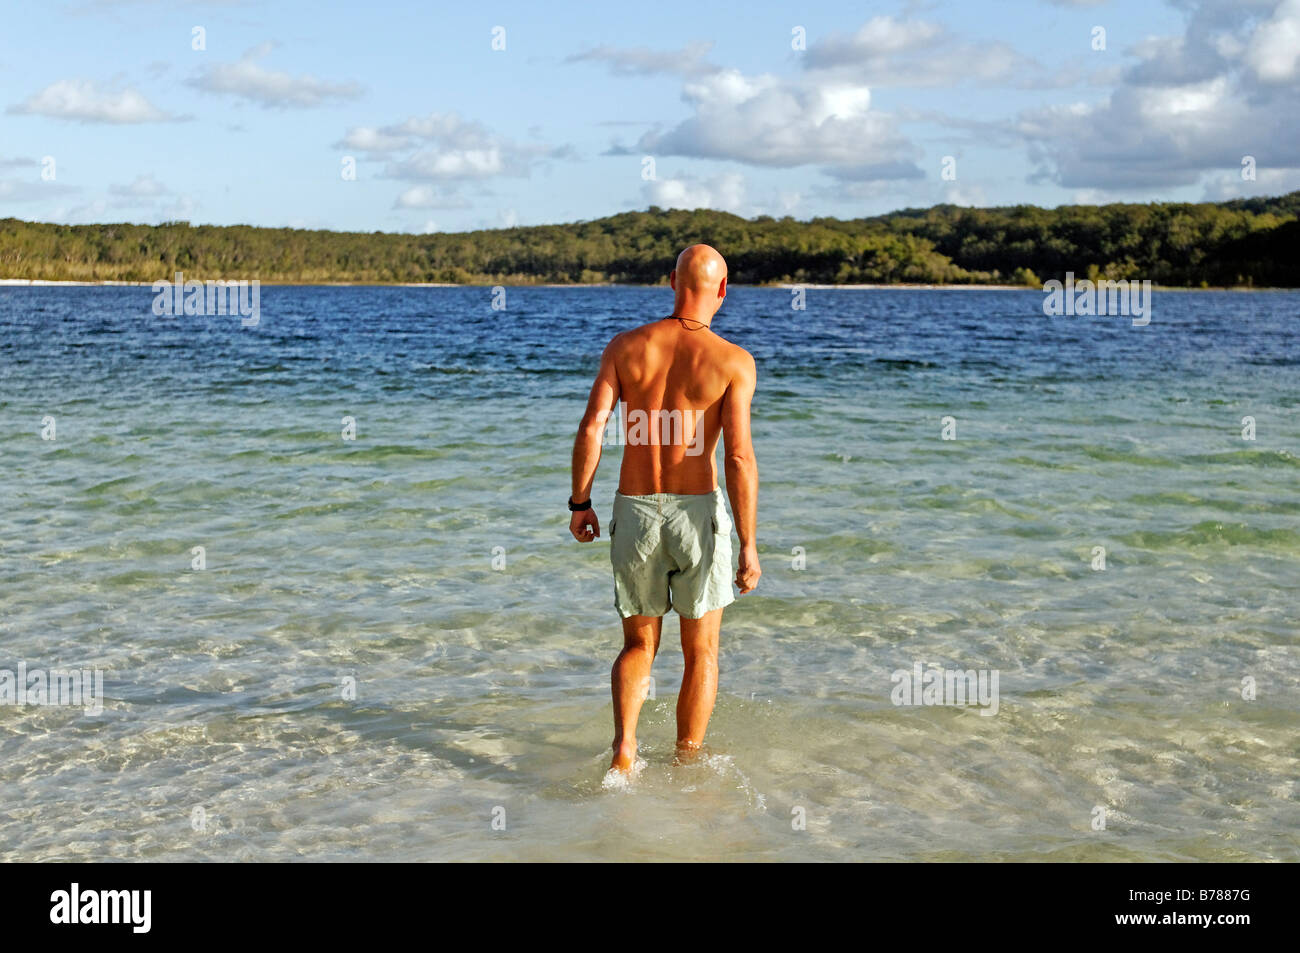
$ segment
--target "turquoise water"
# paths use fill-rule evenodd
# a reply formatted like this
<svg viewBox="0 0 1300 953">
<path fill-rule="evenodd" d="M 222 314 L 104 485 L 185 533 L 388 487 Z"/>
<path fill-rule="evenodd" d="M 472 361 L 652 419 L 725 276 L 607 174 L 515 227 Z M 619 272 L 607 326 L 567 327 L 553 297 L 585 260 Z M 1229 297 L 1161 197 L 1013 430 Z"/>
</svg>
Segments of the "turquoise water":
<svg viewBox="0 0 1300 953">
<path fill-rule="evenodd" d="M 506 310 L 492 311 L 490 289 L 264 287 L 256 328 L 227 317 L 154 317 L 149 288 L 0 288 L 0 449 L 6 465 L 0 519 L 0 667 L 105 669 L 103 714 L 68 707 L 0 706 L 0 849 L 5 859 L 1300 860 L 1297 625 L 1300 576 L 1300 293 L 1157 293 L 1149 327 L 1118 318 L 1044 318 L 1038 291 L 812 290 L 801 312 L 785 290 L 734 288 L 714 328 L 756 353 L 760 378 L 753 419 L 760 474 L 761 587 L 725 613 L 718 703 L 702 762 L 672 765 L 673 712 L 682 663 L 670 617 L 639 734 L 648 767 L 629 791 L 601 789 L 611 732 L 608 671 L 620 644 L 605 541 L 582 547 L 566 535 L 569 451 L 599 351 L 615 330 L 668 313 L 668 292 L 649 288 L 508 289 Z M 891 673 L 918 663 L 999 673 L 999 711 L 892 704 Z M 620 453 L 608 449 L 594 496 L 607 519 Z M 1244 416 L 1255 418 L 1256 440 L 1241 439 Z M 342 439 L 343 417 L 355 418 L 356 440 Z"/>
</svg>

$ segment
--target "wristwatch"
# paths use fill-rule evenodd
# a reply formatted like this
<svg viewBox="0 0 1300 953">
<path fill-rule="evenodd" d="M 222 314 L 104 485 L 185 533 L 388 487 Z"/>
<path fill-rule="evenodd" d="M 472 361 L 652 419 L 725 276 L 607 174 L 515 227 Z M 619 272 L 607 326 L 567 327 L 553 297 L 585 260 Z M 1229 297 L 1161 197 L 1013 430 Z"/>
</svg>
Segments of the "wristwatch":
<svg viewBox="0 0 1300 953">
<path fill-rule="evenodd" d="M 587 501 L 580 504 L 574 503 L 571 496 L 568 501 L 568 507 L 571 512 L 579 512 L 592 509 L 590 497 Z"/>
</svg>

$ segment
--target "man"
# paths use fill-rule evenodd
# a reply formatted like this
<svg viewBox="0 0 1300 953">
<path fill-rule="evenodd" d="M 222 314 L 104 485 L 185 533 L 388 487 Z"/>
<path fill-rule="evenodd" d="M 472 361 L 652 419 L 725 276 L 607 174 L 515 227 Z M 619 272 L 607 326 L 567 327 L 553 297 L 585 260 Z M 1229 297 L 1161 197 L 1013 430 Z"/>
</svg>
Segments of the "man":
<svg viewBox="0 0 1300 953">
<path fill-rule="evenodd" d="M 616 335 L 605 349 L 573 449 L 570 533 L 581 542 L 590 542 L 601 534 L 590 500 L 607 418 L 621 399 L 626 416 L 627 435 L 610 528 L 616 607 L 623 621 L 624 646 L 612 669 L 614 728 L 612 771 L 631 772 L 637 759 L 636 725 L 660 641 L 662 618 L 671 606 L 679 614 L 685 669 L 677 706 L 677 753 L 681 759 L 700 749 L 716 697 L 718 640 L 724 606 L 731 604 L 731 525 L 717 482 L 715 451 L 720 431 L 724 436 L 726 486 L 741 546 L 735 583 L 742 595 L 754 589 L 761 575 L 755 535 L 758 474 L 750 434 L 750 407 L 756 384 L 755 362 L 748 352 L 714 334 L 709 324 L 726 296 L 727 267 L 717 250 L 701 243 L 684 249 L 668 279 L 674 293 L 674 310 L 670 316 Z"/>
</svg>

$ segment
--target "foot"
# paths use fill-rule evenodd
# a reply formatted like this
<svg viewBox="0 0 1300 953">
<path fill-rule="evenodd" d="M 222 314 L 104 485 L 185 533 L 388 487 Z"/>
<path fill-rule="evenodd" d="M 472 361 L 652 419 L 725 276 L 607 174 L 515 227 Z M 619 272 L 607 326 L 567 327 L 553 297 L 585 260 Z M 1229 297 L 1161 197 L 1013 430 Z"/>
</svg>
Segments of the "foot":
<svg viewBox="0 0 1300 953">
<path fill-rule="evenodd" d="M 637 745 L 635 740 L 625 740 L 620 742 L 615 742 L 612 746 L 613 754 L 610 769 L 630 774 L 636 761 Z"/>
<path fill-rule="evenodd" d="M 703 746 L 701 742 L 686 741 L 678 740 L 676 747 L 676 751 L 674 760 L 676 764 L 682 764 L 690 762 L 696 759 L 702 751 Z"/>
</svg>

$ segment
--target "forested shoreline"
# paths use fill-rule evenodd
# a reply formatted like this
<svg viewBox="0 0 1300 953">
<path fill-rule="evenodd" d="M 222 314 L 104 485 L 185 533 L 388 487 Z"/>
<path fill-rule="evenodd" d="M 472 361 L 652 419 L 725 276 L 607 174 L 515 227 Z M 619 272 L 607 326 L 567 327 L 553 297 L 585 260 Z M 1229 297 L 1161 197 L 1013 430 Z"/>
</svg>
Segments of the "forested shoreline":
<svg viewBox="0 0 1300 953">
<path fill-rule="evenodd" d="M 82 281 L 156 281 L 180 271 L 192 279 L 257 279 L 270 283 L 412 283 L 513 284 L 654 283 L 663 281 L 679 249 L 699 240 L 716 246 L 728 259 L 733 283 L 1010 284 L 1033 286 L 1071 271 L 1081 278 L 1144 279 L 1169 287 L 1300 287 L 1300 191 L 1281 196 L 1214 203 L 1161 203 L 1043 208 L 1028 205 L 982 209 L 942 205 L 859 219 L 744 218 L 724 212 L 650 209 L 576 223 L 436 234 L 364 233 L 170 223 L 155 226 L 116 224 L 70 226 L 0 219 L 0 278 Z"/>
</svg>

